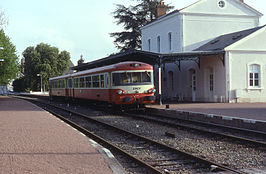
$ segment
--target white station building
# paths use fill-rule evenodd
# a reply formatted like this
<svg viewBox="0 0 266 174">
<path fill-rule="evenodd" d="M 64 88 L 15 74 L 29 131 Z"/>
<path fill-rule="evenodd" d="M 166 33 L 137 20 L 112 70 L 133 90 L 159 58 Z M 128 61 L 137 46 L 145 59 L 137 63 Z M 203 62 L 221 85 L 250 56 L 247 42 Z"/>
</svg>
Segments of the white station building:
<svg viewBox="0 0 266 174">
<path fill-rule="evenodd" d="M 174 61 L 163 63 L 162 70 L 162 100 L 209 102 L 266 102 L 266 26 L 260 26 L 260 19 L 263 14 L 251 7 L 241 0 L 200 0 L 187 7 L 165 14 L 166 10 L 158 10 L 160 14 L 156 20 L 141 28 L 142 34 L 142 50 L 152 52 L 164 54 L 176 54 L 180 57 Z M 182 54 L 190 54 L 197 58 L 196 61 L 193 59 L 182 58 Z M 202 53 L 214 53 L 215 54 L 202 57 Z M 163 8 L 163 1 L 161 5 Z"/>
</svg>

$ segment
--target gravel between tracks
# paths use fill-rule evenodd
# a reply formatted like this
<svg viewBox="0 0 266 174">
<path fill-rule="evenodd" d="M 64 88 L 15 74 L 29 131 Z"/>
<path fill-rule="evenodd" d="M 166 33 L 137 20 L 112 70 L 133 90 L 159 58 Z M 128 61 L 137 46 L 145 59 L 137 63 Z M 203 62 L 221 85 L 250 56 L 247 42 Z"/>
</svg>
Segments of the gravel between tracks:
<svg viewBox="0 0 266 174">
<path fill-rule="evenodd" d="M 105 114 L 100 111 L 93 111 L 91 114 L 91 109 L 89 115 L 101 120 L 112 124 L 120 128 L 125 129 L 143 136 L 145 136 L 155 140 L 158 140 L 163 143 L 168 144 L 175 148 L 215 162 L 227 166 L 237 169 L 242 169 L 257 168 L 259 169 L 266 168 L 266 153 L 265 149 L 261 149 L 247 145 L 235 142 L 235 143 L 228 141 L 228 140 L 215 137 L 208 137 L 198 134 L 195 131 L 194 133 L 152 123 L 148 123 L 145 121 L 137 120 L 130 118 L 124 117 Z M 84 108 L 78 107 L 75 109 L 83 113 L 88 115 L 88 110 Z M 171 138 L 165 135 L 165 132 L 170 132 L 175 134 L 177 136 L 175 138 Z"/>
<path fill-rule="evenodd" d="M 103 117 L 97 117 L 100 119 L 119 127 L 153 139 L 170 145 L 178 149 L 215 162 L 221 164 L 232 167 L 237 169 L 258 168 L 264 168 L 266 164 L 265 165 L 266 154 L 265 149 L 258 149 L 251 146 L 235 143 L 226 140 L 221 140 L 220 138 L 203 136 L 198 134 L 167 127 L 156 124 L 144 122 L 145 121 L 135 120 L 130 118 L 110 116 Z M 175 133 L 176 137 L 172 138 L 166 136 L 165 132 Z"/>
</svg>

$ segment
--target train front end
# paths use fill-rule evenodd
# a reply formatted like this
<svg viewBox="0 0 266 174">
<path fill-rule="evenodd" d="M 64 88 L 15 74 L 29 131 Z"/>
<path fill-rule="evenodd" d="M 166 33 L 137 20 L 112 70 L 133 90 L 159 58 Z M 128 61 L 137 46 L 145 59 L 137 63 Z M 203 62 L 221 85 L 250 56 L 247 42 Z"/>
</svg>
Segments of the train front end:
<svg viewBox="0 0 266 174">
<path fill-rule="evenodd" d="M 142 63 L 135 63 L 129 65 L 130 67 L 129 69 L 125 70 L 116 71 L 112 72 L 111 76 L 112 80 L 112 100 L 114 104 L 121 105 L 134 105 L 143 106 L 146 104 L 150 104 L 155 103 L 156 98 L 155 97 L 155 93 L 153 71 L 153 67 L 150 65 Z"/>
</svg>

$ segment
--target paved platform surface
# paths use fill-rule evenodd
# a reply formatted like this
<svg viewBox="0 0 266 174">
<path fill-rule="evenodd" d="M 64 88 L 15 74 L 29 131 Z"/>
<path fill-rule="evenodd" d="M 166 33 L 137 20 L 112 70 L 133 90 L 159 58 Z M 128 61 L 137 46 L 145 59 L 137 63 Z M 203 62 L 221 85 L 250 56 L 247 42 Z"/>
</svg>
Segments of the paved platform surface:
<svg viewBox="0 0 266 174">
<path fill-rule="evenodd" d="M 11 174 L 20 173 L 49 174 L 68 173 L 104 174 L 125 173 L 115 159 L 108 153 L 102 153 L 106 150 L 89 139 L 60 120 L 38 107 L 26 101 L 21 100 L 4 96 L 0 96 L 0 173 L 2 174 L 13 173 Z"/>
<path fill-rule="evenodd" d="M 169 104 L 169 109 L 173 109 L 182 111 L 195 112 L 210 114 L 221 115 L 249 119 L 266 121 L 266 103 L 189 103 L 187 104 Z M 147 107 L 164 109 L 166 108 L 166 104 L 162 104 L 164 105 L 148 105 Z"/>
</svg>

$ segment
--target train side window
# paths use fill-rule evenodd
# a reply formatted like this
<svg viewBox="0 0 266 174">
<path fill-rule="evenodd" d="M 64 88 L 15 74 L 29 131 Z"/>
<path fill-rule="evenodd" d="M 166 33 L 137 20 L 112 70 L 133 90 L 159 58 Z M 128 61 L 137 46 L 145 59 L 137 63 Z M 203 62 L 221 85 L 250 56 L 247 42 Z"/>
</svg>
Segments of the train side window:
<svg viewBox="0 0 266 174">
<path fill-rule="evenodd" d="M 72 88 L 73 84 L 72 86 L 72 79 L 68 79 L 68 87 L 71 88 Z"/>
<path fill-rule="evenodd" d="M 85 78 L 85 87 L 88 88 L 90 87 L 90 84 L 89 83 L 91 82 L 90 78 L 92 77 L 88 76 L 86 77 Z"/>
<path fill-rule="evenodd" d="M 104 75 L 100 75 L 100 80 L 101 84 L 100 82 L 101 86 L 100 84 L 101 88 L 104 88 L 105 87 L 104 82 Z"/>
<path fill-rule="evenodd" d="M 141 73 L 141 78 L 142 80 L 140 81 L 145 82 L 151 82 L 151 72 L 148 72 L 146 71 Z"/>
<path fill-rule="evenodd" d="M 62 88 L 63 86 L 63 81 L 61 80 L 59 80 L 59 88 Z"/>
<path fill-rule="evenodd" d="M 99 79 L 99 75 L 94 75 L 96 76 L 92 76 L 93 88 L 99 88 L 100 84 Z"/>
<path fill-rule="evenodd" d="M 78 88 L 79 82 L 79 78 L 75 78 L 74 81 L 74 87 L 77 88 Z"/>
<path fill-rule="evenodd" d="M 79 86 L 80 88 L 84 88 L 84 77 L 83 77 L 81 78 L 80 78 L 79 82 Z"/>
<path fill-rule="evenodd" d="M 109 81 L 108 74 L 105 74 L 105 80 L 106 86 L 108 89 L 109 85 Z"/>
<path fill-rule="evenodd" d="M 114 86 L 118 86 L 120 83 L 120 78 L 119 73 L 113 73 L 112 76 L 112 85 Z"/>
<path fill-rule="evenodd" d="M 88 87 L 91 88 L 92 88 L 92 78 L 93 77 L 89 76 Z"/>
</svg>

